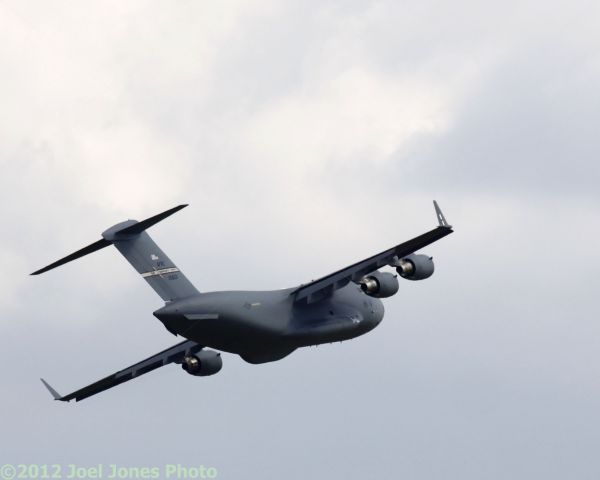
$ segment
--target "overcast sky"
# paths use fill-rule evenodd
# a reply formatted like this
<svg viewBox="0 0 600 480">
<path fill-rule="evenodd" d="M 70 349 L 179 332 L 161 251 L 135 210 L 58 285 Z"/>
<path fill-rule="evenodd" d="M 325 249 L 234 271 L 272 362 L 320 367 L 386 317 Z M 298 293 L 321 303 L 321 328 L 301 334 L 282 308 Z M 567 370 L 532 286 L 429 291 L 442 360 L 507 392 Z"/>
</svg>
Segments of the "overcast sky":
<svg viewBox="0 0 600 480">
<path fill-rule="evenodd" d="M 2 218 L 0 296 L 1 414 L 0 463 L 116 463 L 127 466 L 204 465 L 218 468 L 219 478 L 316 479 L 597 479 L 600 474 L 600 323 L 598 301 L 600 182 L 600 5 L 591 1 L 418 1 L 218 1 L 0 2 L 0 214 Z M 115 250 L 110 248 L 37 278 L 26 274 L 97 239 L 104 229 L 127 218 L 144 218 L 183 202 L 191 206 L 149 232 L 200 290 L 284 288 L 322 276 L 435 226 L 431 199 L 436 198 L 457 232 L 425 250 L 436 260 L 436 275 L 424 282 L 402 282 L 399 294 L 385 301 L 386 317 L 378 329 L 354 341 L 300 350 L 280 362 L 255 366 L 225 353 L 223 371 L 210 378 L 194 378 L 171 365 L 78 404 L 54 403 L 37 378 L 44 375 L 61 394 L 70 392 L 178 342 L 151 314 L 162 302 Z"/>
</svg>

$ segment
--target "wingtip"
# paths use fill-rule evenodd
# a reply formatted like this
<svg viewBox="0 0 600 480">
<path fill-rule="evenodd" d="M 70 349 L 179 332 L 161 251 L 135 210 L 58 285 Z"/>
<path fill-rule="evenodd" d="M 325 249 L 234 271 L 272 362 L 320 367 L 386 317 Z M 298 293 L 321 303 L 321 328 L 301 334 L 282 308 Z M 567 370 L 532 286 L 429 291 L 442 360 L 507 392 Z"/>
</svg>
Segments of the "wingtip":
<svg viewBox="0 0 600 480">
<path fill-rule="evenodd" d="M 47 389 L 51 394 L 55 400 L 63 401 L 63 397 L 50 385 L 42 378 L 40 378 L 41 381 Z"/>
<path fill-rule="evenodd" d="M 452 230 L 452 225 L 449 224 L 446 219 L 439 205 L 436 200 L 433 200 L 433 203 L 436 214 L 438 221 L 440 227 L 448 228 L 448 229 Z"/>
</svg>

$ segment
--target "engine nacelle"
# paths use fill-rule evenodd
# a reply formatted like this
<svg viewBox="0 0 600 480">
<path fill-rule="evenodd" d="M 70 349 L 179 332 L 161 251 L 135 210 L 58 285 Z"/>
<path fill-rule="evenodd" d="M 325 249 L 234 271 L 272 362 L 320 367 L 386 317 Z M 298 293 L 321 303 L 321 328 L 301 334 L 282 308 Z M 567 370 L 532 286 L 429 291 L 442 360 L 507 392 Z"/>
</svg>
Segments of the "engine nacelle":
<svg viewBox="0 0 600 480">
<path fill-rule="evenodd" d="M 194 354 L 184 357 L 182 364 L 182 368 L 188 373 L 195 376 L 209 376 L 218 373 L 222 367 L 221 353 L 209 350 L 202 350 Z"/>
<path fill-rule="evenodd" d="M 363 292 L 370 296 L 378 298 L 386 298 L 395 294 L 399 289 L 399 285 L 397 277 L 391 273 L 385 272 L 376 272 L 364 277 L 358 282 Z"/>
<path fill-rule="evenodd" d="M 399 260 L 396 264 L 396 270 L 401 277 L 410 280 L 420 280 L 428 278 L 434 273 L 434 262 L 430 256 L 419 254 L 412 254 Z"/>
</svg>

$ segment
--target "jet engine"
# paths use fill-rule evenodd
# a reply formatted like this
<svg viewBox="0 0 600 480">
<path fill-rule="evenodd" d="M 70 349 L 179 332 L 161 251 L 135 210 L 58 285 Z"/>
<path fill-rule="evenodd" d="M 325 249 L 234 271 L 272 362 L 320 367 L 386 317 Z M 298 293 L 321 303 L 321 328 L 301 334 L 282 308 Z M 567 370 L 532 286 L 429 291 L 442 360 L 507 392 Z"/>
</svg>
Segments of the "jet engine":
<svg viewBox="0 0 600 480">
<path fill-rule="evenodd" d="M 182 362 L 182 368 L 188 373 L 195 376 L 207 376 L 215 374 L 221 370 L 222 364 L 221 354 L 217 352 L 209 350 L 203 350 L 191 355 L 187 355 Z"/>
<path fill-rule="evenodd" d="M 364 277 L 358 282 L 363 292 L 370 296 L 378 298 L 386 298 L 396 294 L 399 288 L 397 277 L 391 273 L 385 272 L 376 272 Z"/>
<path fill-rule="evenodd" d="M 395 264 L 396 270 L 401 277 L 410 280 L 420 280 L 428 278 L 434 273 L 434 264 L 432 258 L 426 255 L 418 254 L 412 254 L 399 260 Z"/>
</svg>

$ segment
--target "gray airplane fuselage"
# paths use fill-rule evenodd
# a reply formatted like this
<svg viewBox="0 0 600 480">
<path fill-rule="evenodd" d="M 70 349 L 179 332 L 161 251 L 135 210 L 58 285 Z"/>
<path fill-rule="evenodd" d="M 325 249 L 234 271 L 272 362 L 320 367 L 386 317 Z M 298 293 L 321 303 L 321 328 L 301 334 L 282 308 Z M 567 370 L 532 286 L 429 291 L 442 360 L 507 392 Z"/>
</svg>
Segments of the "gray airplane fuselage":
<svg viewBox="0 0 600 480">
<path fill-rule="evenodd" d="M 249 363 L 263 363 L 281 359 L 301 347 L 348 340 L 366 333 L 376 327 L 384 317 L 383 303 L 379 299 L 366 295 L 357 284 L 351 283 L 345 287 L 337 290 L 328 298 L 312 303 L 294 303 L 293 288 L 273 291 L 236 291 L 204 293 L 171 302 L 153 313 L 170 332 L 218 350 L 238 354 Z"/>
</svg>

